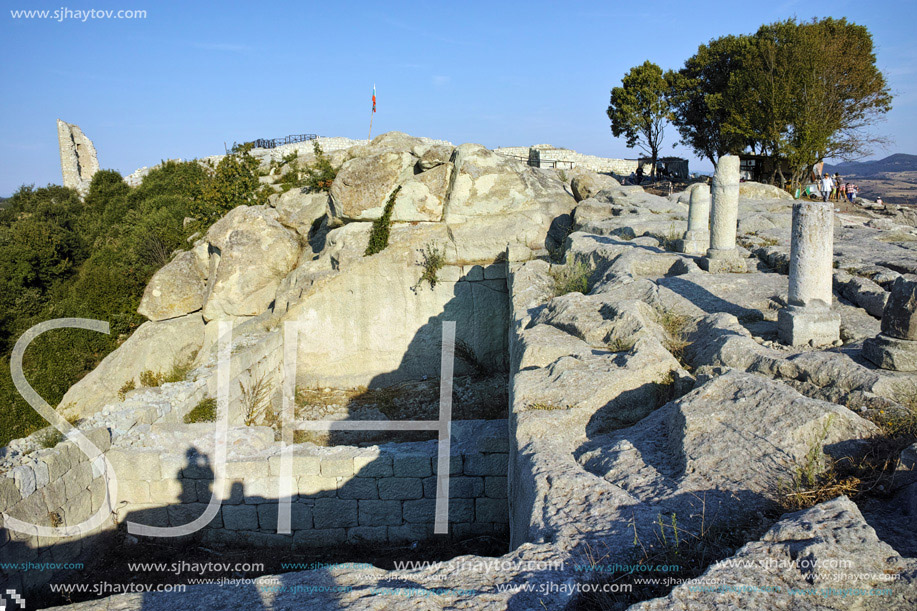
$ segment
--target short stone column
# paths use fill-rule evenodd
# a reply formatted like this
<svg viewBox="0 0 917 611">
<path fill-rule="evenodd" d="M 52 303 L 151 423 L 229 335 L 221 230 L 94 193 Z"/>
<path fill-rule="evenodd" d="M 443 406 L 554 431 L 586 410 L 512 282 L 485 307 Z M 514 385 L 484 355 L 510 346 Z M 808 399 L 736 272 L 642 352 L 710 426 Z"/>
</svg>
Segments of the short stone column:
<svg viewBox="0 0 917 611">
<path fill-rule="evenodd" d="M 798 202 L 793 205 L 788 300 L 788 305 L 778 313 L 778 337 L 782 343 L 794 346 L 806 344 L 817 346 L 832 344 L 839 340 L 840 316 L 832 310 L 833 254 L 833 206 L 822 202 Z"/>
<path fill-rule="evenodd" d="M 899 371 L 917 371 L 917 275 L 905 275 L 895 280 L 881 320 L 881 334 L 864 342 L 863 355 L 881 368 Z"/>
<path fill-rule="evenodd" d="M 744 272 L 748 269 L 746 260 L 738 254 L 736 246 L 739 188 L 739 157 L 732 155 L 723 155 L 718 161 L 713 180 L 711 194 L 712 203 L 711 226 L 711 243 L 706 255 L 698 262 L 702 268 L 712 273 L 727 272 Z"/>
<path fill-rule="evenodd" d="M 711 199 L 710 188 L 704 184 L 697 184 L 690 193 L 688 223 L 687 230 L 678 244 L 678 251 L 688 254 L 704 254 L 710 246 L 710 232 L 709 228 L 710 220 Z"/>
</svg>

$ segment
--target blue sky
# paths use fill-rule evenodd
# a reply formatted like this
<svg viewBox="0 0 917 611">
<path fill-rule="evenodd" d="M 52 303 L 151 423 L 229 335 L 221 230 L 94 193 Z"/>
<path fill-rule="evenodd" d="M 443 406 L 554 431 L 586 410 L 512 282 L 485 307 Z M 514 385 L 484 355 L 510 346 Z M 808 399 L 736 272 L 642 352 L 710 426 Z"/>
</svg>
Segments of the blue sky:
<svg viewBox="0 0 917 611">
<path fill-rule="evenodd" d="M 754 32 L 759 25 L 785 18 L 844 17 L 868 27 L 874 37 L 878 62 L 896 95 L 893 110 L 874 132 L 895 140 L 875 157 L 897 152 L 917 153 L 917 37 L 912 33 L 917 12 L 914 2 L 691 2 L 687 1 L 619 2 L 379 2 L 225 2 L 221 3 L 79 0 L 4 0 L 0 23 L 0 73 L 4 92 L 0 98 L 0 195 L 8 195 L 21 184 L 61 183 L 55 119 L 79 124 L 96 145 L 101 166 L 127 173 L 165 158 L 190 158 L 220 153 L 225 143 L 298 133 L 365 138 L 369 127 L 371 87 L 376 84 L 379 102 L 372 133 L 394 130 L 461 143 L 477 142 L 490 147 L 548 143 L 602 156 L 635 157 L 639 153 L 611 136 L 606 111 L 609 93 L 629 68 L 649 58 L 665 68 L 678 68 L 703 42 L 722 35 Z M 11 9 L 146 9 L 145 20 L 12 19 Z M 675 128 L 668 128 L 663 152 L 688 156 L 697 171 L 709 167 L 678 146 Z"/>
</svg>

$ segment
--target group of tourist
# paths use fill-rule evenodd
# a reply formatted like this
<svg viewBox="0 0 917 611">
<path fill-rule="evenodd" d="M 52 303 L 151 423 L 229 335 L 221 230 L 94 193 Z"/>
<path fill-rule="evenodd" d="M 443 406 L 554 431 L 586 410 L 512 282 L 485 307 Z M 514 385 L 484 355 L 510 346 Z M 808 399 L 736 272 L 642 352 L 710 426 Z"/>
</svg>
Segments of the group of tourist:
<svg viewBox="0 0 917 611">
<path fill-rule="evenodd" d="M 829 173 L 824 173 L 823 177 L 818 181 L 817 186 L 821 196 L 824 202 L 833 201 L 841 201 L 846 200 L 852 203 L 858 194 L 858 186 L 852 183 L 845 183 L 837 172 L 832 178 Z"/>
</svg>

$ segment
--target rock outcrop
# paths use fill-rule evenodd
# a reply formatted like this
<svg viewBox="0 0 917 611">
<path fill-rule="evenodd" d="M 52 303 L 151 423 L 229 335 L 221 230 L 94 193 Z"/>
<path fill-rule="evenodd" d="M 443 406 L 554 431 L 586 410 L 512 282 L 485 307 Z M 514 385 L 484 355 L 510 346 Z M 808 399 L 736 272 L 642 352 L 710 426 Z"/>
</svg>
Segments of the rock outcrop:
<svg viewBox="0 0 917 611">
<path fill-rule="evenodd" d="M 58 118 L 57 125 L 63 181 L 63 186 L 75 189 L 84 197 L 88 192 L 90 183 L 95 173 L 99 171 L 99 165 L 95 148 L 91 140 L 83 134 L 82 130 L 77 125 L 66 123 Z"/>
</svg>

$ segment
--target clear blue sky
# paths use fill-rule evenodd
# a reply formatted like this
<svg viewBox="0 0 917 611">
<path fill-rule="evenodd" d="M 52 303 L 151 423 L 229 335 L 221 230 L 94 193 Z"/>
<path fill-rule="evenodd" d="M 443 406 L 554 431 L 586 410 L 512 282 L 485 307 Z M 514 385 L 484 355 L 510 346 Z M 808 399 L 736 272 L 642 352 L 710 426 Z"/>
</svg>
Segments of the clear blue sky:
<svg viewBox="0 0 917 611">
<path fill-rule="evenodd" d="M 612 137 L 605 112 L 610 91 L 630 67 L 650 58 L 664 68 L 678 68 L 702 43 L 721 35 L 753 32 L 759 25 L 784 18 L 843 17 L 868 27 L 875 39 L 878 62 L 896 95 L 893 110 L 876 131 L 895 140 L 875 157 L 895 152 L 917 153 L 917 38 L 913 32 L 917 10 L 913 1 L 753 2 L 615 2 L 543 1 L 385 2 L 375 1 L 227 2 L 223 3 L 80 0 L 5 0 L 0 20 L 0 78 L 0 195 L 8 195 L 21 184 L 61 183 L 55 119 L 79 124 L 96 145 L 101 166 L 127 173 L 165 158 L 190 158 L 220 153 L 225 142 L 308 132 L 326 136 L 367 137 L 372 84 L 377 85 L 378 107 L 372 133 L 395 130 L 462 143 L 477 142 L 490 147 L 549 143 L 603 156 L 635 157 L 638 153 Z M 91 19 L 85 22 L 11 18 L 10 9 L 146 9 L 145 20 Z M 664 153 L 691 156 L 676 144 L 677 133 L 668 129 Z M 692 158 L 692 169 L 705 170 L 709 165 Z"/>
</svg>

